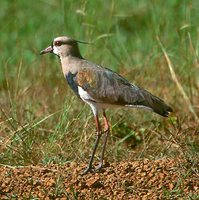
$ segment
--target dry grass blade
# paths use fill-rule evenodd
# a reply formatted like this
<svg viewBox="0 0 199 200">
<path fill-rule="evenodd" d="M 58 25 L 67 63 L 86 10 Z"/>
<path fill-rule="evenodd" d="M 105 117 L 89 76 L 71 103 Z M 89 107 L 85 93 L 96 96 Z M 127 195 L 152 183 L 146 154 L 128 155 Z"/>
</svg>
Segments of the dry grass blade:
<svg viewBox="0 0 199 200">
<path fill-rule="evenodd" d="M 32 125 L 28 124 L 22 125 L 16 130 L 11 133 L 11 136 L 6 139 L 7 140 L 3 142 L 5 143 L 3 143 L 1 148 L 5 148 L 5 147 L 10 145 L 8 144 L 12 141 L 11 139 L 14 135 L 21 131 L 22 131 L 21 135 L 22 134 L 29 131 L 43 122 L 53 116 L 61 111 L 62 110 L 59 110 L 51 114 L 49 114 L 49 115 L 45 117 L 33 124 Z"/>
<path fill-rule="evenodd" d="M 190 49 L 192 53 L 195 57 L 196 68 L 197 66 L 199 69 L 199 61 L 196 50 L 195 50 L 191 37 L 190 33 L 188 31 L 188 36 L 190 45 Z"/>
<path fill-rule="evenodd" d="M 157 35 L 157 39 L 162 50 L 165 58 L 167 62 L 171 75 L 172 78 L 175 83 L 176 83 L 177 87 L 182 95 L 190 111 L 193 115 L 196 121 L 199 123 L 199 118 L 196 113 L 189 99 L 189 98 L 185 92 L 182 86 L 178 80 L 176 76 L 176 74 L 174 70 L 171 62 L 167 53 L 160 40 L 158 36 Z"/>
</svg>

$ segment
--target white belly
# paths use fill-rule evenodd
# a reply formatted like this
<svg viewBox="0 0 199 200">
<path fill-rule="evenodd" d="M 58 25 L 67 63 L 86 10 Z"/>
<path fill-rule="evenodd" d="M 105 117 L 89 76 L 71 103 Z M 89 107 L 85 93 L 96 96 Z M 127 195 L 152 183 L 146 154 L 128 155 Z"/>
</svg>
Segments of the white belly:
<svg viewBox="0 0 199 200">
<path fill-rule="evenodd" d="M 119 105 L 109 104 L 101 102 L 95 102 L 98 100 L 93 99 L 88 93 L 88 92 L 84 90 L 80 87 L 78 85 L 78 92 L 81 99 L 88 104 L 89 104 L 92 110 L 94 115 L 96 116 L 98 113 L 98 112 L 102 111 L 107 108 L 116 108 L 120 107 L 133 108 L 137 108 L 151 110 L 152 112 L 152 108 L 140 105 Z"/>
</svg>

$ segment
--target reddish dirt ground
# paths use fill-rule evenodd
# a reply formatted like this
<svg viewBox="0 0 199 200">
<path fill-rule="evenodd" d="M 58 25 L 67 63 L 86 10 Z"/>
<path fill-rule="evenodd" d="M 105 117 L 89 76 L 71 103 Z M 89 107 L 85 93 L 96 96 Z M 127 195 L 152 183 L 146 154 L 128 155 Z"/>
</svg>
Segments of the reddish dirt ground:
<svg viewBox="0 0 199 200">
<path fill-rule="evenodd" d="M 145 160 L 133 161 L 125 161 L 117 163 L 108 164 L 101 172 L 95 173 L 89 173 L 83 176 L 82 177 L 81 172 L 85 166 L 84 164 L 78 165 L 76 163 L 72 163 L 63 165 L 33 166 L 21 167 L 14 167 L 2 166 L 0 169 L 0 199 L 63 199 L 135 199 L 137 200 L 142 199 L 193 199 L 193 197 L 198 197 L 199 185 L 198 177 L 189 166 L 189 163 L 183 160 L 177 159 L 164 159 L 152 161 L 144 159 Z"/>
</svg>

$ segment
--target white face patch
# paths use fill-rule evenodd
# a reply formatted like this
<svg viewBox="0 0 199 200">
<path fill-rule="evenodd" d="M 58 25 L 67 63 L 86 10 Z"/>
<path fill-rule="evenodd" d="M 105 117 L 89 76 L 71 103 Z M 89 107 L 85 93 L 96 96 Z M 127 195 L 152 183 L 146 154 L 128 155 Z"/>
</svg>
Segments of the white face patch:
<svg viewBox="0 0 199 200">
<path fill-rule="evenodd" d="M 59 52 L 56 46 L 53 46 L 53 53 L 59 56 Z"/>
</svg>

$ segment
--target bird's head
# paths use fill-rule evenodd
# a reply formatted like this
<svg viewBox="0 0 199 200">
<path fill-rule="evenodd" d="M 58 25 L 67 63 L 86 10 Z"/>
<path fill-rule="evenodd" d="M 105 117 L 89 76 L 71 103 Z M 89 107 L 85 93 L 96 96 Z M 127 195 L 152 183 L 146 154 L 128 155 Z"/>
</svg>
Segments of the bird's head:
<svg viewBox="0 0 199 200">
<path fill-rule="evenodd" d="M 77 57 L 82 58 L 82 57 L 79 51 L 78 44 L 79 43 L 85 43 L 87 42 L 83 42 L 75 40 L 66 36 L 60 36 L 62 37 L 58 37 L 53 40 L 50 46 L 40 52 L 40 54 L 52 53 L 60 57 L 74 56 Z"/>
</svg>

